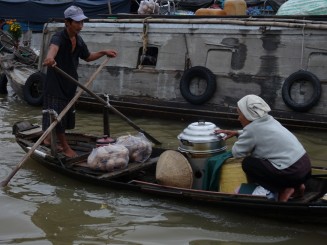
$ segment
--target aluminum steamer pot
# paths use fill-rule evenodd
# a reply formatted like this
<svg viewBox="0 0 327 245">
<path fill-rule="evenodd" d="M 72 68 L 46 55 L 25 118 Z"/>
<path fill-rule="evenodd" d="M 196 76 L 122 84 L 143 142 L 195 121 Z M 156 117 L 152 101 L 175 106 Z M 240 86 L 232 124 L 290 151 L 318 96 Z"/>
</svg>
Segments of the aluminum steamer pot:
<svg viewBox="0 0 327 245">
<path fill-rule="evenodd" d="M 226 150 L 227 146 L 226 147 L 224 139 L 225 134 L 214 134 L 214 131 L 219 128 L 214 124 L 210 122 L 196 122 L 191 124 L 185 129 L 184 129 L 182 133 L 178 135 L 179 145 L 178 149 L 183 152 L 186 152 L 200 154 L 208 154 L 221 152 Z"/>
</svg>

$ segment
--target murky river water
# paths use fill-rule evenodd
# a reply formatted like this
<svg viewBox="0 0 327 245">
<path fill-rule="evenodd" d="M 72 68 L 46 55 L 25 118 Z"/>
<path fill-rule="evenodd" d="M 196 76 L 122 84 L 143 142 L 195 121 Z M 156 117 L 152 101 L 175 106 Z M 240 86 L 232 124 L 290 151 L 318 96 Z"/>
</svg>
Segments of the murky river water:
<svg viewBox="0 0 327 245">
<path fill-rule="evenodd" d="M 0 189 L 0 244 L 43 244 L 54 244 L 58 245 L 73 244 L 188 244 L 196 245 L 234 244 L 326 244 L 327 238 L 327 226 L 308 225 L 274 221 L 241 215 L 242 209 L 238 214 L 205 207 L 196 206 L 191 203 L 184 203 L 177 200 L 155 199 L 149 196 L 126 191 L 105 188 L 73 180 L 44 168 L 33 161 L 27 161 L 13 178 L 7 187 Z M 24 153 L 16 143 L 11 132 L 11 127 L 14 122 L 27 119 L 35 123 L 40 123 L 40 108 L 32 108 L 10 94 L 8 96 L 0 95 L 0 180 L 5 179 L 15 166 L 22 160 Z M 177 136 L 189 123 L 153 119 L 131 118 L 133 122 L 169 147 L 177 147 Z M 327 166 L 326 161 L 327 132 L 293 131 L 301 140 L 316 165 Z M 102 115 L 79 111 L 77 115 L 77 126 L 75 131 L 86 132 L 98 134 L 102 134 Z M 137 132 L 118 117 L 111 116 L 111 131 L 113 135 L 123 132 L 132 134 Z M 228 142 L 229 146 L 234 142 Z"/>
</svg>

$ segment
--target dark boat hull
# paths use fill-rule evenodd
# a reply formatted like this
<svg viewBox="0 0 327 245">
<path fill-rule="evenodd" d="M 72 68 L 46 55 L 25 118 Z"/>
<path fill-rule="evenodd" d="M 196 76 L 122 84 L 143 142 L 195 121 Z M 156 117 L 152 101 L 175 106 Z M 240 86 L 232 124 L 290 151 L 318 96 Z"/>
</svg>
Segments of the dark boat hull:
<svg viewBox="0 0 327 245">
<path fill-rule="evenodd" d="M 283 220 L 306 223 L 318 223 L 327 224 L 327 201 L 323 198 L 327 192 L 327 180 L 325 172 L 319 177 L 312 177 L 306 184 L 306 194 L 300 199 L 296 199 L 285 202 L 277 202 L 261 196 L 238 194 L 224 193 L 216 191 L 208 191 L 166 186 L 157 184 L 156 177 L 156 165 L 158 160 L 165 149 L 153 148 L 151 157 L 145 163 L 129 163 L 127 168 L 113 171 L 114 172 L 102 172 L 96 171 L 86 168 L 84 164 L 92 149 L 96 144 L 96 137 L 94 136 L 79 134 L 68 134 L 68 138 L 70 138 L 72 147 L 78 152 L 79 156 L 75 158 L 67 158 L 58 153 L 56 157 L 52 156 L 49 149 L 43 146 L 38 147 L 36 151 L 30 156 L 33 160 L 54 171 L 82 181 L 92 183 L 101 186 L 106 186 L 110 188 L 131 190 L 140 193 L 144 193 L 157 198 L 171 198 L 178 201 L 190 203 L 196 206 L 211 206 L 223 209 L 231 210 L 237 213 Z M 14 127 L 14 132 L 18 143 L 24 151 L 28 152 L 30 148 L 41 134 L 37 127 L 29 130 L 21 131 Z"/>
</svg>

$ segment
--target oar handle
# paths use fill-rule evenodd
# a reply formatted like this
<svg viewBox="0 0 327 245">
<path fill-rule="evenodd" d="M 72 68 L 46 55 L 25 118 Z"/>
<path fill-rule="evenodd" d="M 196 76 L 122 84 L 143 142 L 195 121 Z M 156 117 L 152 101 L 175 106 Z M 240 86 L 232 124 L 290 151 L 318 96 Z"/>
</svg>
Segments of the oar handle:
<svg viewBox="0 0 327 245">
<path fill-rule="evenodd" d="M 109 108 L 123 119 L 131 126 L 138 131 L 142 133 L 149 139 L 154 143 L 160 145 L 161 143 L 145 131 L 139 127 L 128 118 L 115 108 L 106 101 L 97 95 L 92 91 L 85 86 L 81 84 L 75 79 L 65 72 L 59 68 L 55 66 L 54 69 L 60 74 L 65 77 L 85 91 L 105 106 L 108 106 Z"/>
</svg>

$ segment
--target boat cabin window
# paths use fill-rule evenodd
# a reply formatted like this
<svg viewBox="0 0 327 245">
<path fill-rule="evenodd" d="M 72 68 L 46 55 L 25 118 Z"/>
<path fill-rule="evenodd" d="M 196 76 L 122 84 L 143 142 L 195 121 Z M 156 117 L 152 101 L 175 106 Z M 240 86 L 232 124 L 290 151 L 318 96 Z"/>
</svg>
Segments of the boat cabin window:
<svg viewBox="0 0 327 245">
<path fill-rule="evenodd" d="M 138 65 L 147 66 L 156 66 L 157 62 L 158 52 L 158 48 L 156 47 L 147 47 L 145 54 L 143 54 L 143 48 L 142 46 L 139 50 L 139 54 L 138 57 L 139 57 L 138 61 Z"/>
</svg>

